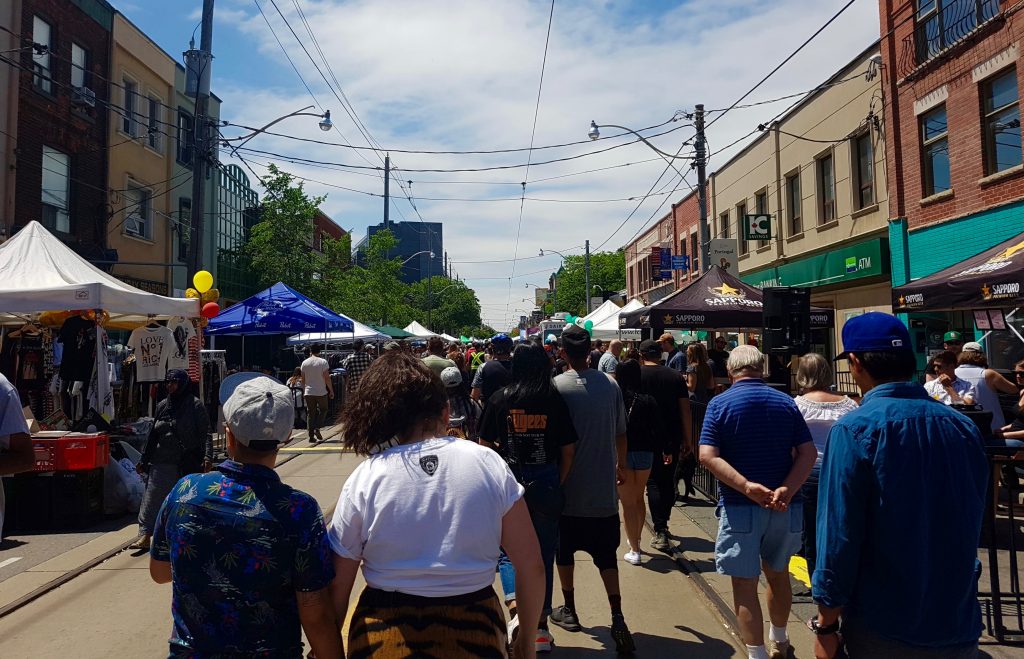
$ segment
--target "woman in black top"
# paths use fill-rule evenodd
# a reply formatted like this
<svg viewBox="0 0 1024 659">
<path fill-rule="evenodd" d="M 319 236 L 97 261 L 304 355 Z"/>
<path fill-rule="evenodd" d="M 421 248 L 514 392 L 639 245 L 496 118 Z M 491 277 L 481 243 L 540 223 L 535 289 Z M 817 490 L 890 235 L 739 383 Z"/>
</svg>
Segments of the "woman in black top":
<svg viewBox="0 0 1024 659">
<path fill-rule="evenodd" d="M 623 472 L 623 480 L 619 485 L 619 493 L 623 510 L 623 521 L 630 550 L 623 559 L 634 566 L 641 563 L 640 543 L 641 533 L 646 515 L 644 494 L 646 485 L 655 457 L 661 460 L 664 434 L 661 428 L 661 418 L 656 401 L 651 396 L 641 393 L 641 365 L 636 359 L 628 359 L 619 363 L 614 376 L 622 391 L 624 403 L 627 413 L 627 464 Z"/>
</svg>

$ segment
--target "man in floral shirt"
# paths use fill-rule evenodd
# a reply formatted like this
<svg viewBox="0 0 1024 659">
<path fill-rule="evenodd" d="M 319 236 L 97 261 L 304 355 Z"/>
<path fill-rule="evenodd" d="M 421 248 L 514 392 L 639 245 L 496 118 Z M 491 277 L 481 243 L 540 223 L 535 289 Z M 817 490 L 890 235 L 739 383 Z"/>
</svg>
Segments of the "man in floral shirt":
<svg viewBox="0 0 1024 659">
<path fill-rule="evenodd" d="M 300 631 L 304 631 L 318 659 L 341 659 L 341 641 L 328 590 L 334 574 L 322 513 L 313 497 L 283 484 L 274 470 L 279 443 L 287 441 L 295 418 L 289 389 L 267 377 L 259 377 L 240 384 L 223 405 L 230 458 L 208 474 L 191 474 L 179 480 L 162 506 L 155 526 L 150 559 L 150 574 L 157 583 L 173 582 L 171 657 L 205 658 L 226 657 L 302 658 L 304 652 Z"/>
</svg>

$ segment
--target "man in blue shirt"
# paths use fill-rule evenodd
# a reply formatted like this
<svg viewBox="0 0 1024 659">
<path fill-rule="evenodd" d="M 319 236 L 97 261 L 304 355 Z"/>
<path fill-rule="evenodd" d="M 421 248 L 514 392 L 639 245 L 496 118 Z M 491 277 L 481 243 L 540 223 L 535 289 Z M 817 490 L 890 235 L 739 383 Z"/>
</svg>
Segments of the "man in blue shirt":
<svg viewBox="0 0 1024 659">
<path fill-rule="evenodd" d="M 975 563 L 989 475 L 982 437 L 970 419 L 931 399 L 921 385 L 908 382 L 914 375 L 915 361 L 907 328 L 893 315 L 871 312 L 846 321 L 842 334 L 845 351 L 837 359 L 848 359 L 852 376 L 864 394 L 861 407 L 838 420 L 830 432 L 821 469 L 817 523 L 817 567 L 811 580 L 819 614 L 810 624 L 817 635 L 816 657 L 831 658 L 839 651 L 839 624 L 851 659 L 866 657 L 976 657 L 982 627 L 978 602 Z"/>
<path fill-rule="evenodd" d="M 740 346 L 731 352 L 726 366 L 733 382 L 729 390 L 713 398 L 708 405 L 700 440 L 700 462 L 720 480 L 719 529 L 715 551 L 717 572 L 731 577 L 737 618 L 750 659 L 781 659 L 787 656 L 790 647 L 786 626 L 791 610 L 792 594 L 788 571 L 789 560 L 801 547 L 803 505 L 798 493 L 816 461 L 817 454 L 809 430 L 793 399 L 763 382 L 764 355 L 753 346 Z M 758 594 L 758 578 L 764 569 L 771 624 L 768 649 L 764 641 L 763 617 Z"/>
<path fill-rule="evenodd" d="M 335 574 L 320 508 L 313 498 L 282 483 L 274 469 L 279 444 L 288 440 L 294 419 L 290 389 L 267 377 L 258 377 L 240 384 L 223 405 L 228 449 L 232 457 L 207 474 L 188 474 L 173 488 L 157 516 L 150 558 L 150 574 L 157 583 L 173 582 L 172 598 L 173 633 L 170 642 L 170 657 L 266 657 L 302 659 L 301 625 L 318 659 L 340 659 L 342 652 L 340 633 L 328 589 Z"/>
</svg>

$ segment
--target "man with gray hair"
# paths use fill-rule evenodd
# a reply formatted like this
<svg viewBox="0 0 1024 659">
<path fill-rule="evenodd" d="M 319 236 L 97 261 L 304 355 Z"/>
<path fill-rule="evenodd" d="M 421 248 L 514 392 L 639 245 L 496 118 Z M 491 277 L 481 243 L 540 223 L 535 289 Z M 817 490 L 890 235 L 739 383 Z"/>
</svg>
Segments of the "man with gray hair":
<svg viewBox="0 0 1024 659">
<path fill-rule="evenodd" d="M 612 339 L 609 344 L 607 351 L 603 353 L 599 361 L 597 370 L 614 377 L 616 367 L 617 367 L 622 350 L 622 342 L 618 339 Z"/>
<path fill-rule="evenodd" d="M 720 523 L 715 552 L 717 572 L 732 577 L 735 610 L 750 659 L 786 658 L 790 645 L 785 625 L 790 615 L 792 595 L 788 571 L 789 559 L 800 549 L 803 514 L 799 491 L 818 457 L 808 428 L 793 399 L 763 382 L 764 355 L 754 346 L 740 346 L 732 351 L 726 365 L 733 386 L 709 402 L 700 439 L 700 462 L 719 479 L 720 498 L 718 511 Z M 764 642 L 763 616 L 758 595 L 758 579 L 763 568 L 766 578 L 771 629 L 767 651 Z"/>
</svg>

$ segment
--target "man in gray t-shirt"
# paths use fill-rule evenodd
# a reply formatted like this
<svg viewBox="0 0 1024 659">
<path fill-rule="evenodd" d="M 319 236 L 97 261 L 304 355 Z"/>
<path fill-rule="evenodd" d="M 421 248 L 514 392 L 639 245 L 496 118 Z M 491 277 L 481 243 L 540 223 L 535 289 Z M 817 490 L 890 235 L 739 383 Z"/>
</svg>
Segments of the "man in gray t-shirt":
<svg viewBox="0 0 1024 659">
<path fill-rule="evenodd" d="M 554 379 L 555 386 L 567 405 L 578 439 L 572 468 L 564 484 L 565 504 L 560 521 L 559 546 L 556 561 L 565 603 L 552 612 L 551 621 L 569 631 L 579 631 L 581 627 L 576 613 L 574 597 L 574 556 L 577 551 L 589 553 L 601 574 L 612 612 L 611 635 L 619 653 L 630 653 L 636 648 L 622 613 L 616 554 L 620 541 L 617 484 L 622 481 L 622 470 L 626 465 L 626 413 L 620 389 L 609 375 L 589 368 L 590 335 L 584 330 L 572 325 L 561 334 L 562 355 L 572 369 Z"/>
</svg>

